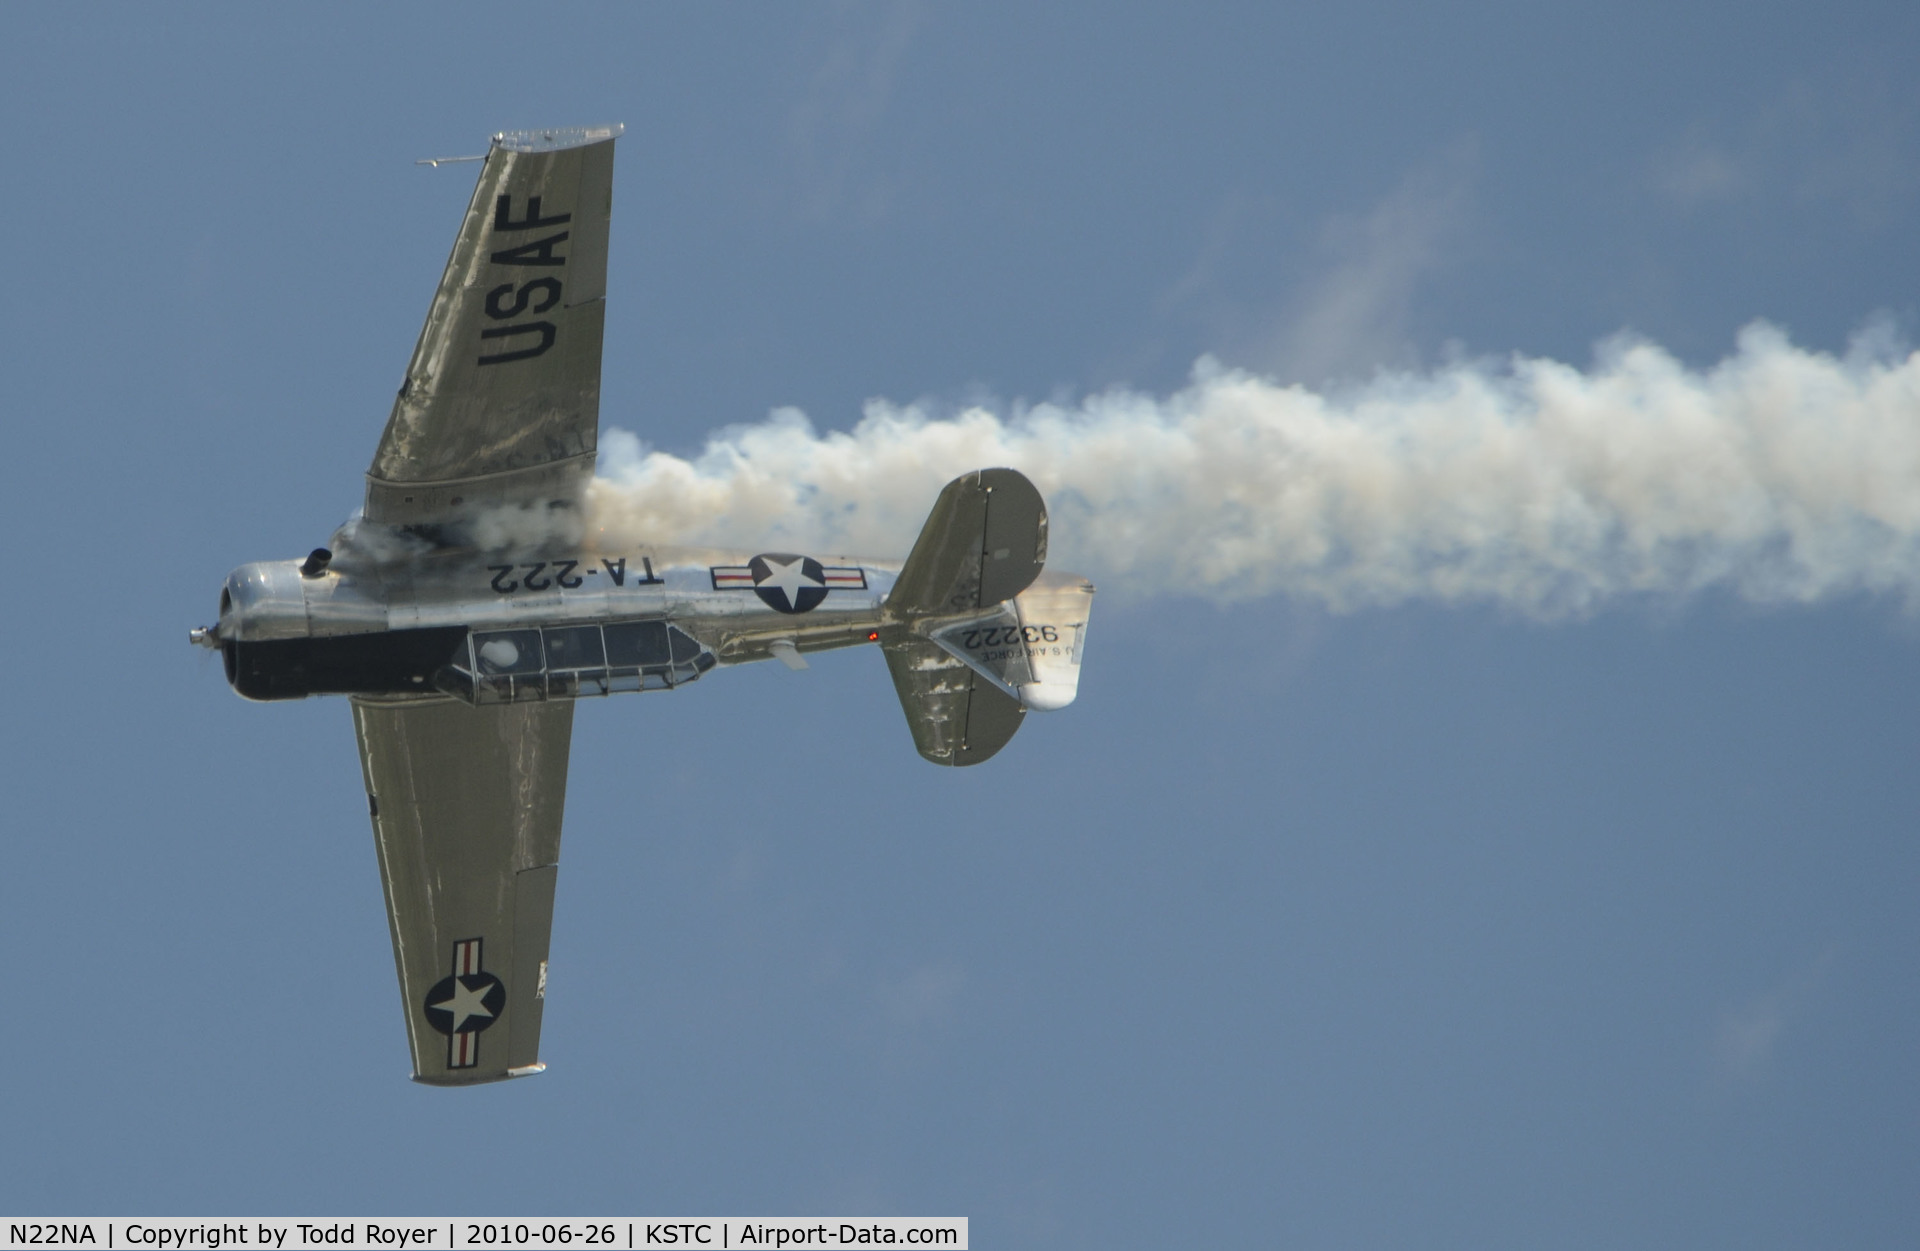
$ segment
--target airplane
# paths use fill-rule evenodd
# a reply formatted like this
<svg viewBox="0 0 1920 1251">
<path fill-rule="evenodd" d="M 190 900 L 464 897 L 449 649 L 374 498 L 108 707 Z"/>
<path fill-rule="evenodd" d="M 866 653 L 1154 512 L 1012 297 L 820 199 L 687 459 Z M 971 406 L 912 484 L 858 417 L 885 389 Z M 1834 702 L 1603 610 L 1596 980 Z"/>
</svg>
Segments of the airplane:
<svg viewBox="0 0 1920 1251">
<path fill-rule="evenodd" d="M 785 551 L 739 551 L 609 542 L 586 532 L 586 496 L 595 466 L 614 146 L 622 126 L 505 132 L 493 136 L 448 262 L 367 475 L 363 508 L 305 559 L 244 564 L 225 579 L 216 624 L 190 631 L 192 642 L 221 652 L 227 681 L 245 699 L 270 701 L 345 694 L 352 709 L 416 1082 L 457 1087 L 543 1072 L 539 1051 L 574 700 L 619 693 L 679 690 L 719 668 L 770 660 L 801 670 L 811 652 L 874 644 L 885 657 L 918 754 L 942 766 L 975 766 L 1006 746 L 1028 712 L 1062 708 L 1075 698 L 1094 586 L 1083 577 L 1044 570 L 1049 518 L 1038 490 L 1013 468 L 977 469 L 947 484 L 904 561 Z"/>
</svg>

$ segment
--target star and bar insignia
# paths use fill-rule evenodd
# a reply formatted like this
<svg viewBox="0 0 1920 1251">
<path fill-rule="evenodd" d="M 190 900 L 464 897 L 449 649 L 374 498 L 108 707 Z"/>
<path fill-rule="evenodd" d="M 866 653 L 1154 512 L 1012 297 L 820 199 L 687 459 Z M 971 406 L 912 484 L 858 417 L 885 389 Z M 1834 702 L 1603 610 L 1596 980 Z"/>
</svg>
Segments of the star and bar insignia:
<svg viewBox="0 0 1920 1251">
<path fill-rule="evenodd" d="M 448 1068 L 466 1068 L 478 1065 L 479 1034 L 494 1024 L 505 1005 L 506 993 L 503 981 L 482 969 L 482 938 L 459 941 L 453 947 L 452 973 L 427 992 L 423 1005 L 430 1027 L 449 1037 Z"/>
<path fill-rule="evenodd" d="M 805 613 L 824 601 L 831 590 L 865 590 L 867 585 L 863 569 L 859 567 L 825 566 L 813 558 L 789 553 L 765 553 L 754 556 L 747 566 L 710 566 L 713 589 L 718 590 L 753 590 L 770 607 L 782 613 Z"/>
</svg>

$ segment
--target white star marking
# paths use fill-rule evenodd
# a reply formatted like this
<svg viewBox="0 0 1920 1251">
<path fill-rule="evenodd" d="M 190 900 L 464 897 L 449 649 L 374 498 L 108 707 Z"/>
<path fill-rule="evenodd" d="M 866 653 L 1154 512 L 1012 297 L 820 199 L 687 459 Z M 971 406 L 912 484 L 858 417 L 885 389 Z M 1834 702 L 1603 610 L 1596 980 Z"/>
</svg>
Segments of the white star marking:
<svg viewBox="0 0 1920 1251">
<path fill-rule="evenodd" d="M 454 978 L 453 998 L 428 1006 L 436 1010 L 450 1011 L 453 1017 L 452 1032 L 457 1033 L 462 1031 L 467 1020 L 475 1017 L 491 1019 L 495 1014 L 483 1007 L 483 998 L 491 987 L 490 983 L 477 991 L 468 988 L 459 978 Z"/>
<path fill-rule="evenodd" d="M 798 608 L 798 590 L 824 587 L 823 583 L 806 575 L 804 571 L 804 557 L 797 557 L 792 561 L 784 564 L 768 557 L 764 559 L 769 571 L 769 576 L 755 585 L 760 588 L 777 588 L 785 594 L 789 608 Z"/>
</svg>

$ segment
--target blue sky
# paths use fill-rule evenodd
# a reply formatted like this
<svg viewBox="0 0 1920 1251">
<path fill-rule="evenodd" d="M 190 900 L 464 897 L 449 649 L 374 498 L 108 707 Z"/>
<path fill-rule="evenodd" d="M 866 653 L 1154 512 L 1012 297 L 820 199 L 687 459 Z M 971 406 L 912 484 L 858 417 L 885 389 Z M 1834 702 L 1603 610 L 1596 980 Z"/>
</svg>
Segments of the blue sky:
<svg viewBox="0 0 1920 1251">
<path fill-rule="evenodd" d="M 602 419 L 676 455 L 784 405 L 845 431 L 874 397 L 942 409 L 1179 390 L 1199 357 L 1335 392 L 1374 374 L 1519 353 L 1590 366 L 1597 343 L 1626 330 L 1706 369 L 1759 317 L 1811 352 L 1839 352 L 1874 317 L 1909 337 L 1916 317 L 1920 15 L 1898 5 L 821 6 L 8 11 L 0 62 L 14 247 L 4 327 L 10 683 L 0 938 L 9 957 L 0 1102 L 0 1210 L 21 1213 L 700 1213 L 969 1215 L 981 1246 L 1140 1246 L 1221 1241 L 1315 1247 L 1896 1247 L 1919 1220 L 1918 629 L 1900 594 L 1757 606 L 1726 590 L 1619 598 L 1543 623 L 1499 603 L 1410 602 L 1337 614 L 1284 591 L 1228 604 L 1134 586 L 1099 601 L 1078 704 L 1030 723 L 989 766 L 944 772 L 916 758 L 877 654 L 718 674 L 689 690 L 579 710 L 540 1079 L 454 1093 L 413 1086 L 345 705 L 245 705 L 185 641 L 235 563 L 305 553 L 350 511 L 471 184 L 471 167 L 416 168 L 509 127 L 620 120 Z"/>
</svg>

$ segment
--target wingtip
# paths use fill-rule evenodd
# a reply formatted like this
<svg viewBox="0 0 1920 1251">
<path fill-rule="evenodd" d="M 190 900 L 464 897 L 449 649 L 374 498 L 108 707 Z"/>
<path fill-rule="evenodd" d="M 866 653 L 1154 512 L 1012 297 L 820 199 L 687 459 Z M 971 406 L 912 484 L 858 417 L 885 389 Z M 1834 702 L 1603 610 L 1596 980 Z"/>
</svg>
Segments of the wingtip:
<svg viewBox="0 0 1920 1251">
<path fill-rule="evenodd" d="M 546 1066 L 542 1061 L 528 1065 L 488 1072 L 483 1075 L 467 1076 L 442 1075 L 412 1074 L 410 1079 L 417 1084 L 446 1088 L 481 1085 L 499 1082 L 515 1078 L 535 1075 L 546 1071 Z"/>
<path fill-rule="evenodd" d="M 549 128 L 497 132 L 492 138 L 493 145 L 509 152 L 531 153 L 561 150 L 584 146 L 618 138 L 624 133 L 624 123 L 612 123 L 598 126 Z"/>
</svg>

